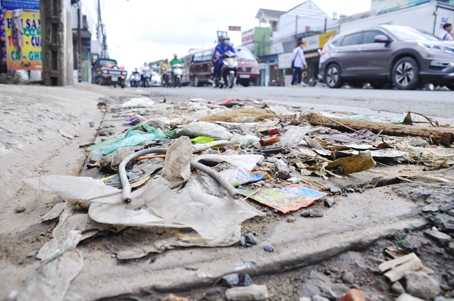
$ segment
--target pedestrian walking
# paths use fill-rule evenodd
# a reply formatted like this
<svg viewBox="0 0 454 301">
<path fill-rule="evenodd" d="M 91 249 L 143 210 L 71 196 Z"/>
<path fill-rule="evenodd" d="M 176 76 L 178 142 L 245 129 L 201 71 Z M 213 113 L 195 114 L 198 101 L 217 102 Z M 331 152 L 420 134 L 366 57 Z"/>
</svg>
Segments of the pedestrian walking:
<svg viewBox="0 0 454 301">
<path fill-rule="evenodd" d="M 299 86 L 301 85 L 302 75 L 302 70 L 303 66 L 307 69 L 307 65 L 303 49 L 304 44 L 301 40 L 298 47 L 297 47 L 293 50 L 292 61 L 293 74 L 292 79 L 291 85 L 293 86 L 297 85 Z"/>
<path fill-rule="evenodd" d="M 445 23 L 443 26 L 444 32 L 439 36 L 441 40 L 444 40 L 453 41 L 453 34 L 451 32 L 452 28 L 452 24 L 448 23 Z"/>
</svg>

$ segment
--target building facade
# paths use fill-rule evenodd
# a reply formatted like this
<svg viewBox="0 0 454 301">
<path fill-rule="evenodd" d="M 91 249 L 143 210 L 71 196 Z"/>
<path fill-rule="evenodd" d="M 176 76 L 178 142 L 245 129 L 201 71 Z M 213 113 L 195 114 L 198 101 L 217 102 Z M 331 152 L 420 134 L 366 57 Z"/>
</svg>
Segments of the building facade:
<svg viewBox="0 0 454 301">
<path fill-rule="evenodd" d="M 373 10 L 363 15 L 362 19 L 355 16 L 339 20 L 340 25 L 339 27 L 341 32 L 356 30 L 359 28 L 364 28 L 370 26 L 386 24 L 395 25 L 400 25 L 413 27 L 418 29 L 438 36 L 444 31 L 443 26 L 446 23 L 454 23 L 454 5 L 445 2 L 437 1 L 419 1 L 424 3 L 416 3 L 415 1 L 411 1 L 413 5 L 406 6 L 398 9 L 394 9 L 384 13 L 377 12 Z"/>
<path fill-rule="evenodd" d="M 88 82 L 92 82 L 92 61 L 100 56 L 101 52 L 101 46 L 103 35 L 101 32 L 99 10 L 98 6 L 100 2 L 88 0 L 81 0 L 79 1 L 73 1 L 74 3 L 71 10 L 71 25 L 73 36 L 74 69 L 74 77 L 76 81 Z M 81 52 L 79 55 L 79 37 L 78 32 L 79 21 L 81 28 L 81 40 Z M 78 70 L 78 56 L 81 55 L 81 71 Z M 79 8 L 80 4 L 80 13 L 78 12 Z M 78 16 L 80 16 L 80 20 L 78 20 Z"/>
<path fill-rule="evenodd" d="M 261 76 L 261 85 L 279 85 L 288 84 L 292 73 L 291 65 L 292 51 L 296 48 L 299 41 L 303 41 L 304 45 L 305 56 L 308 64 L 308 69 L 303 72 L 306 81 L 313 77 L 315 78 L 318 73 L 318 66 L 319 56 L 317 50 L 322 47 L 329 38 L 337 33 L 338 23 L 321 10 L 313 1 L 309 0 L 285 12 L 264 9 L 260 9 L 255 17 L 259 20 L 259 24 L 265 23 L 269 28 L 270 43 L 268 51 L 268 44 L 263 44 L 266 50 L 256 51 L 257 44 L 256 38 L 252 38 L 252 33 L 258 29 L 243 32 L 243 45 L 254 45 L 254 52 L 259 59 Z"/>
</svg>

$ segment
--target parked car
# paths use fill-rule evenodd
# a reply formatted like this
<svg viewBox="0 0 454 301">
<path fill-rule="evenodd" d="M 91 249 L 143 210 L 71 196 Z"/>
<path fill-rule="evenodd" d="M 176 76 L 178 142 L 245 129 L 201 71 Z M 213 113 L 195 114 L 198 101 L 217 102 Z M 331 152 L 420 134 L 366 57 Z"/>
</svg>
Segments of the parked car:
<svg viewBox="0 0 454 301">
<path fill-rule="evenodd" d="M 203 85 L 208 84 L 211 77 L 212 71 L 212 64 L 211 59 L 214 48 L 210 49 L 200 50 L 194 50 L 189 53 L 182 58 L 182 60 L 186 68 L 186 69 L 183 75 L 183 84 L 187 81 L 191 82 L 194 87 L 198 87 Z"/>
<path fill-rule="evenodd" d="M 256 57 L 252 54 L 250 50 L 244 47 L 237 47 L 235 48 L 237 55 L 238 59 L 237 83 L 238 83 L 246 87 L 248 87 L 251 83 L 255 83 L 258 79 L 260 75 L 260 72 L 258 67 L 258 63 Z"/>
<path fill-rule="evenodd" d="M 127 74 L 123 67 L 119 67 L 116 60 L 111 59 L 99 58 L 93 63 L 92 74 L 92 83 L 100 85 L 113 85 L 115 88 L 118 84 L 122 88 L 124 88 Z"/>
<path fill-rule="evenodd" d="M 214 50 L 214 46 L 213 48 L 201 50 L 193 50 L 182 58 L 185 68 L 183 74 L 183 83 L 190 81 L 194 87 L 205 85 L 210 83 L 209 82 L 213 71 L 212 56 Z M 257 81 L 259 77 L 259 73 L 258 62 L 250 50 L 244 47 L 235 47 L 238 62 L 237 81 L 244 86 L 249 86 L 251 82 Z"/>
<path fill-rule="evenodd" d="M 346 82 L 350 85 L 362 85 L 367 81 L 375 88 L 380 88 L 392 83 L 397 89 L 406 90 L 414 89 L 422 83 L 430 83 L 454 87 L 454 42 L 442 41 L 439 38 L 411 27 L 392 25 L 380 25 L 351 32 L 339 34 L 330 39 L 322 49 L 319 66 L 319 78 L 325 81 L 326 85 L 331 88 L 339 88 Z"/>
</svg>

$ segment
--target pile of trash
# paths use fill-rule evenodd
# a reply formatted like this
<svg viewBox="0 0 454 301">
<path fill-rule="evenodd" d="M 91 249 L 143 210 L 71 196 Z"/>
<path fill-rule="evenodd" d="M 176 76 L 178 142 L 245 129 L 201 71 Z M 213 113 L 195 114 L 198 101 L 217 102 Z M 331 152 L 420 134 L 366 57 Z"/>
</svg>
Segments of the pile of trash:
<svg viewBox="0 0 454 301">
<path fill-rule="evenodd" d="M 0 73 L 0 84 L 18 84 L 20 83 L 22 78 L 21 77 L 20 73 L 16 72 L 14 72 L 10 74 Z"/>
<path fill-rule="evenodd" d="M 38 285 L 43 293 L 56 292 L 56 286 L 42 285 L 63 267 L 71 272 L 61 281 L 60 292 L 66 292 L 70 282 L 80 271 L 83 265 L 83 258 L 76 246 L 80 241 L 107 231 L 121 234 L 113 235 L 107 246 L 121 260 L 139 258 L 151 253 L 160 253 L 167 249 L 198 246 L 207 247 L 229 246 L 241 242 L 241 223 L 257 216 L 263 216 L 262 205 L 283 214 L 309 207 L 333 192 L 325 182 L 335 177 L 348 181 L 349 175 L 375 169 L 379 166 L 404 166 L 394 177 L 400 181 L 416 182 L 431 186 L 441 182 L 454 183 L 454 177 L 434 173 L 451 169 L 454 164 L 454 128 L 411 112 L 396 121 L 373 116 L 343 115 L 329 113 L 305 112 L 279 105 L 269 105 L 261 101 L 227 99 L 215 102 L 196 99 L 180 104 L 153 101 L 147 98 L 137 98 L 109 110 L 113 118 L 122 122 L 123 131 L 115 136 L 116 127 L 105 123 L 98 128 L 98 134 L 107 137 L 98 143 L 85 145 L 89 157 L 86 168 L 97 170 L 102 178 L 62 176 L 45 176 L 25 180 L 28 184 L 37 189 L 52 192 L 65 200 L 43 217 L 43 221 L 59 218 L 59 222 L 53 233 L 53 239 L 42 247 L 37 256 L 42 262 L 42 266 L 18 300 L 25 300 L 35 293 Z M 357 191 L 376 187 L 384 178 L 379 176 Z M 164 229 L 157 235 L 148 229 Z"/>
</svg>

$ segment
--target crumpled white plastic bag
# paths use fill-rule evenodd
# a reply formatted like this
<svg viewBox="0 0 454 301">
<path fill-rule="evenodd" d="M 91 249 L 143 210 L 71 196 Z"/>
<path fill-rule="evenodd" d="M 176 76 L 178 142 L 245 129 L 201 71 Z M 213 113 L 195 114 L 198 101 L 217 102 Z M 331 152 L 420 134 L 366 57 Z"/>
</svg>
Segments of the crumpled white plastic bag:
<svg viewBox="0 0 454 301">
<path fill-rule="evenodd" d="M 94 198 L 99 203 L 114 203 L 121 202 L 121 190 L 107 185 L 102 180 L 98 180 L 88 177 L 61 176 L 57 175 L 50 175 L 46 176 L 42 176 L 37 178 L 28 178 L 23 181 L 38 190 L 51 192 L 63 198 L 70 200 L 79 200 L 86 203 L 89 205 Z"/>
<path fill-rule="evenodd" d="M 231 198 L 220 198 L 197 190 L 185 188 L 177 192 L 169 188 L 169 183 L 161 177 L 156 177 L 148 182 L 142 189 L 132 192 L 133 204 L 125 205 L 121 203 L 113 204 L 99 204 L 93 202 L 89 210 L 89 215 L 95 222 L 126 226 L 155 226 L 173 228 L 192 228 L 202 237 L 209 238 L 209 241 L 199 244 L 211 246 L 221 243 L 232 234 L 243 221 L 261 213 L 250 206 L 244 201 Z"/>
<path fill-rule="evenodd" d="M 63 300 L 69 288 L 71 281 L 79 274 L 83 267 L 84 261 L 82 254 L 76 247 L 82 237 L 80 231 L 70 231 L 67 236 L 66 240 L 62 242 L 59 248 L 52 250 L 54 251 L 50 257 L 44 258 L 40 266 L 30 277 L 23 291 L 18 294 L 17 301 L 39 300 L 48 301 L 59 301 Z"/>
<path fill-rule="evenodd" d="M 214 123 L 206 122 L 194 122 L 187 125 L 183 128 L 177 131 L 177 136 L 187 136 L 192 138 L 200 136 L 205 136 L 214 138 L 216 140 L 229 140 L 234 135 L 227 130 L 227 129 L 220 125 Z"/>
<path fill-rule="evenodd" d="M 122 105 L 123 108 L 132 107 L 149 107 L 154 106 L 154 101 L 146 97 L 141 97 L 139 98 L 133 98 Z"/>
</svg>

